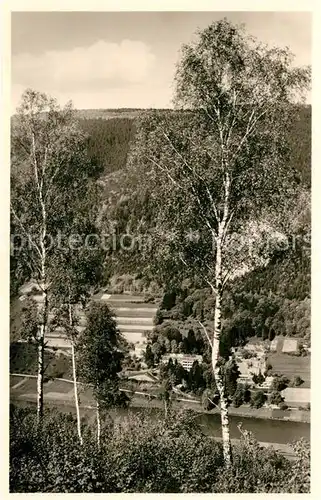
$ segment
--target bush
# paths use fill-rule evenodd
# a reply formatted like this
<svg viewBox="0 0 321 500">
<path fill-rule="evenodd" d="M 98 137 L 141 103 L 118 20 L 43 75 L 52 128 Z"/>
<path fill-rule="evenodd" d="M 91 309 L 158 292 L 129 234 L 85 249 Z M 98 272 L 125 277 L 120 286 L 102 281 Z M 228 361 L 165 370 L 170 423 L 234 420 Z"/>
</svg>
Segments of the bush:
<svg viewBox="0 0 321 500">
<path fill-rule="evenodd" d="M 299 376 L 295 376 L 291 381 L 289 384 L 290 387 L 298 387 L 304 383 L 304 380 Z"/>
<path fill-rule="evenodd" d="M 243 387 L 244 393 L 243 392 L 244 403 L 250 403 L 251 397 L 251 392 L 248 385 L 244 385 Z"/>
<path fill-rule="evenodd" d="M 234 394 L 233 399 L 233 406 L 236 407 L 240 407 L 244 402 L 244 389 L 241 387 L 237 387 L 237 389 Z"/>
<path fill-rule="evenodd" d="M 286 403 L 282 402 L 279 404 L 279 409 L 284 411 L 288 409 L 288 405 Z"/>
<path fill-rule="evenodd" d="M 258 408 L 262 407 L 267 400 L 267 397 L 263 391 L 256 391 L 252 393 L 252 394 L 250 403 L 252 407 L 257 408 Z"/>
<path fill-rule="evenodd" d="M 276 391 L 281 391 L 288 387 L 289 381 L 289 380 L 287 377 L 283 376 L 276 376 L 273 381 L 272 384 L 272 389 Z"/>
<path fill-rule="evenodd" d="M 291 462 L 272 449 L 262 448 L 249 432 L 242 431 L 241 441 L 234 447 L 232 467 L 228 470 L 224 467 L 221 443 L 215 442 L 210 436 L 206 436 L 196 422 L 194 411 L 169 411 L 167 420 L 162 418 L 152 419 L 146 414 L 131 414 L 113 421 L 106 417 L 102 426 L 100 450 L 96 444 L 95 425 L 90 425 L 90 421 L 83 421 L 82 426 L 84 442 L 83 446 L 79 445 L 75 419 L 70 415 L 65 415 L 53 410 L 45 410 L 42 428 L 37 427 L 34 410 L 10 407 L 10 491 L 23 493 L 32 492 L 59 493 L 240 493 L 261 493 L 308 492 L 310 481 L 309 468 L 310 460 L 308 444 L 302 440 L 294 445 L 297 461 Z"/>
<path fill-rule="evenodd" d="M 269 403 L 275 405 L 280 405 L 284 400 L 284 399 L 278 391 L 273 391 L 269 396 Z"/>
<path fill-rule="evenodd" d="M 255 384 L 260 385 L 264 382 L 265 378 L 264 376 L 260 371 L 258 375 L 254 374 L 253 373 L 252 379 L 254 383 Z"/>
</svg>

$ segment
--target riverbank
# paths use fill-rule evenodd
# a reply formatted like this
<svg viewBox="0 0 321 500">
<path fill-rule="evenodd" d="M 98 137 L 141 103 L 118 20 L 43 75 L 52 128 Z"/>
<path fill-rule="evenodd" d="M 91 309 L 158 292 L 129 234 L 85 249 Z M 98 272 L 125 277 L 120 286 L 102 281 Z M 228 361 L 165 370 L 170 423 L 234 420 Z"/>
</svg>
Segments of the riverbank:
<svg viewBox="0 0 321 500">
<path fill-rule="evenodd" d="M 236 408 L 232 406 L 229 407 L 229 415 L 233 416 L 269 420 L 277 420 L 299 422 L 310 424 L 310 412 L 296 409 L 282 411 L 284 410 L 272 409 L 263 407 L 258 409 L 250 407 L 249 405 L 243 405 L 240 407 Z M 185 400 L 181 403 L 173 403 L 174 407 L 180 408 L 183 407 L 187 409 L 191 409 L 199 413 L 206 414 L 220 414 L 220 411 L 217 407 L 209 411 L 202 408 L 200 404 L 189 402 Z M 131 399 L 131 406 L 140 407 L 147 407 L 162 408 L 162 402 L 154 399 L 150 401 L 143 397 L 136 397 Z"/>
<path fill-rule="evenodd" d="M 232 406 L 229 409 L 229 414 L 236 417 L 295 422 L 310 424 L 310 412 L 296 409 L 286 410 L 273 409 L 264 407 L 256 409 L 247 405 L 236 408 Z M 31 399 L 32 402 L 36 394 L 36 376 L 24 374 L 15 374 L 10 374 L 10 393 L 12 398 L 19 399 Z M 74 392 L 71 380 L 63 379 L 55 379 L 45 383 L 44 387 L 45 397 L 50 400 L 57 401 L 73 404 Z M 163 408 L 163 403 L 159 400 L 154 398 L 150 399 L 147 394 L 141 393 L 136 393 L 131 399 L 130 406 L 137 408 L 152 408 L 159 409 Z M 186 399 L 179 399 L 172 402 L 175 408 L 183 408 L 192 410 L 202 414 L 219 415 L 219 409 L 215 408 L 209 411 L 205 410 L 198 402 Z M 82 391 L 82 399 L 85 405 L 91 405 L 93 401 L 91 390 Z M 24 394 L 26 397 L 21 398 Z"/>
<path fill-rule="evenodd" d="M 308 422 L 286 419 L 272 418 L 267 409 L 256 409 L 236 408 L 230 407 L 230 433 L 232 441 L 238 442 L 240 436 L 239 425 L 241 424 L 243 429 L 250 431 L 262 446 L 271 446 L 289 458 L 295 458 L 290 444 L 302 438 L 310 440 L 310 426 Z M 56 408 L 60 411 L 75 414 L 74 397 L 74 391 L 72 381 L 63 379 L 55 379 L 45 383 L 44 388 L 45 407 Z M 22 374 L 12 374 L 10 378 L 10 399 L 12 403 L 19 405 L 36 405 L 36 377 Z M 202 409 L 200 405 L 184 400 L 179 403 L 175 402 L 174 407 L 179 408 L 190 409 L 195 412 L 196 418 L 204 433 L 215 439 L 220 439 L 221 433 L 221 424 L 219 410 L 206 411 Z M 164 410 L 163 402 L 157 399 L 149 400 L 146 396 L 138 395 L 131 398 L 129 409 L 119 409 L 109 412 L 117 418 L 121 418 L 131 413 L 144 412 L 152 419 L 163 418 Z M 81 416 L 95 423 L 95 406 L 91 390 L 80 385 Z"/>
</svg>

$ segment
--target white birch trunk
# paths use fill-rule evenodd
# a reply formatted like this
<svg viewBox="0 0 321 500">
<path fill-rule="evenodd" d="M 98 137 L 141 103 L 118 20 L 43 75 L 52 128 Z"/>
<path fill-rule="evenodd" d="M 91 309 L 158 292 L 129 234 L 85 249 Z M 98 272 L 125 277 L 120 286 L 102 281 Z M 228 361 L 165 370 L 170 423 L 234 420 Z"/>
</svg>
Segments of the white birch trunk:
<svg viewBox="0 0 321 500">
<path fill-rule="evenodd" d="M 72 363 L 73 380 L 74 390 L 75 406 L 76 410 L 77 424 L 77 430 L 79 438 L 80 443 L 82 446 L 83 442 L 81 430 L 81 421 L 80 417 L 79 398 L 77 382 L 77 376 L 76 363 L 75 354 L 74 337 L 74 333 L 73 326 L 74 326 L 70 293 L 69 294 L 68 308 L 69 316 L 69 325 L 71 329 L 71 335 L 70 342 L 71 340 Z"/>
<path fill-rule="evenodd" d="M 221 320 L 222 294 L 222 259 L 221 236 L 220 233 L 216 241 L 216 249 L 215 288 L 216 294 L 215 303 L 214 324 L 214 328 L 212 350 L 212 365 L 214 376 L 220 399 L 220 407 L 222 432 L 223 452 L 225 464 L 228 468 L 231 464 L 231 446 L 229 430 L 228 404 L 225 392 L 224 382 L 218 365 L 219 355 L 219 347 L 222 327 Z"/>
<path fill-rule="evenodd" d="M 37 418 L 39 424 L 43 414 L 43 392 L 44 370 L 44 351 L 46 330 L 48 319 L 48 300 L 46 268 L 46 252 L 45 241 L 47 229 L 47 216 L 46 209 L 43 197 L 43 178 L 39 179 L 40 172 L 38 171 L 38 167 L 36 153 L 36 144 L 34 131 L 32 133 L 32 156 L 33 160 L 35 181 L 38 198 L 41 208 L 41 224 L 39 236 L 40 241 L 39 242 L 40 247 L 39 251 L 40 257 L 40 280 L 42 288 L 43 299 L 42 306 L 42 314 L 38 337 L 38 365 L 37 388 Z"/>
<path fill-rule="evenodd" d="M 44 368 L 44 347 L 45 329 L 45 325 L 41 324 L 39 329 L 38 346 L 38 358 L 37 389 L 37 418 L 39 424 L 43 415 L 43 390 Z"/>
<path fill-rule="evenodd" d="M 100 443 L 101 429 L 100 414 L 100 410 L 99 403 L 97 400 L 96 406 L 96 410 L 97 428 L 97 440 L 98 448 L 100 448 Z"/>
<path fill-rule="evenodd" d="M 44 352 L 46 331 L 48 319 L 48 295 L 46 287 L 45 278 L 45 259 L 46 255 L 44 245 L 43 243 L 42 248 L 42 256 L 41 267 L 43 296 L 42 313 L 41 322 L 39 330 L 38 345 L 38 362 L 37 385 L 37 419 L 39 424 L 41 420 L 43 415 L 44 396 L 43 394 L 44 376 Z"/>
<path fill-rule="evenodd" d="M 166 398 L 164 400 L 164 406 L 165 420 L 167 419 L 168 413 L 168 404 Z"/>
<path fill-rule="evenodd" d="M 79 398 L 77 382 L 76 366 L 75 353 L 74 344 L 73 340 L 71 341 L 72 359 L 73 383 L 74 387 L 74 392 L 75 404 L 77 420 L 77 429 L 80 443 L 82 446 L 83 442 L 81 430 L 81 420 L 80 415 Z"/>
</svg>

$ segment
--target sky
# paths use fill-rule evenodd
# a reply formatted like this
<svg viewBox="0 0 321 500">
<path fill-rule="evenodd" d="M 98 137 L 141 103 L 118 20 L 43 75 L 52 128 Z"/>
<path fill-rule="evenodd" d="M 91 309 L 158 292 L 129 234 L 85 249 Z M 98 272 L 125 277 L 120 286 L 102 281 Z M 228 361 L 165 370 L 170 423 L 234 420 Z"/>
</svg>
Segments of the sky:
<svg viewBox="0 0 321 500">
<path fill-rule="evenodd" d="M 311 46 L 312 42 L 311 26 L 312 16 L 307 12 L 211 12 L 13 12 L 11 16 L 11 106 L 14 113 L 24 89 L 30 87 L 56 97 L 62 105 L 71 99 L 76 109 L 132 107 L 137 108 L 164 108 L 171 107 L 175 69 L 181 45 L 192 40 L 198 27 L 204 28 L 214 21 L 225 17 L 235 23 L 244 23 L 248 32 L 263 42 L 281 47 L 288 46 L 295 56 L 295 65 L 306 65 L 312 62 Z"/>
</svg>

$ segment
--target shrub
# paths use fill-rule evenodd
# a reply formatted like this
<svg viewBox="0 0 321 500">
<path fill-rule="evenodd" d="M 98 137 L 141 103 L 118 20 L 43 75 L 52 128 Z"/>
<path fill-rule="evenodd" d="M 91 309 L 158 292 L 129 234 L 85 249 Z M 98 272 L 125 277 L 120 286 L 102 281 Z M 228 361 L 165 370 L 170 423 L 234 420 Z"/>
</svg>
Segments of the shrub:
<svg viewBox="0 0 321 500">
<path fill-rule="evenodd" d="M 254 383 L 260 385 L 264 382 L 265 378 L 263 374 L 260 371 L 258 375 L 254 374 L 253 373 L 252 379 Z"/>
<path fill-rule="evenodd" d="M 234 407 L 238 407 L 242 405 L 244 402 L 244 390 L 243 388 L 239 386 L 235 392 L 233 396 L 233 405 Z"/>
<path fill-rule="evenodd" d="M 241 441 L 233 448 L 233 460 L 230 470 L 224 467 L 221 443 L 215 442 L 211 437 L 204 434 L 196 421 L 194 411 L 169 411 L 167 420 L 161 418 L 151 419 L 148 413 L 132 414 L 112 420 L 106 416 L 102 426 L 100 450 L 96 444 L 95 428 L 88 419 L 82 422 L 84 445 L 80 446 L 77 436 L 76 422 L 72 415 L 67 415 L 51 410 L 45 410 L 42 428 L 37 427 L 34 410 L 11 407 L 10 412 L 10 492 L 81 493 L 256 493 L 305 493 L 309 491 L 310 479 L 310 456 L 308 444 L 302 440 L 294 444 L 297 461 L 291 462 L 274 450 L 262 448 L 250 433 L 241 430 Z"/>
<path fill-rule="evenodd" d="M 256 391 L 252 393 L 250 402 L 251 406 L 255 408 L 259 408 L 263 406 L 267 399 L 267 397 L 263 391 Z"/>
<path fill-rule="evenodd" d="M 304 383 L 304 380 L 299 376 L 295 376 L 291 381 L 289 384 L 290 387 L 298 387 Z"/>
<path fill-rule="evenodd" d="M 273 391 L 269 396 L 269 403 L 275 405 L 280 405 L 284 400 L 284 399 L 278 391 Z"/>
<path fill-rule="evenodd" d="M 273 381 L 272 384 L 272 389 L 276 391 L 281 391 L 288 387 L 289 381 L 289 380 L 287 377 L 283 376 L 276 376 Z"/>
</svg>

